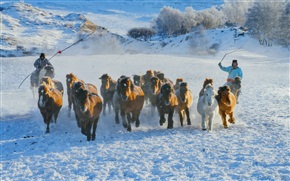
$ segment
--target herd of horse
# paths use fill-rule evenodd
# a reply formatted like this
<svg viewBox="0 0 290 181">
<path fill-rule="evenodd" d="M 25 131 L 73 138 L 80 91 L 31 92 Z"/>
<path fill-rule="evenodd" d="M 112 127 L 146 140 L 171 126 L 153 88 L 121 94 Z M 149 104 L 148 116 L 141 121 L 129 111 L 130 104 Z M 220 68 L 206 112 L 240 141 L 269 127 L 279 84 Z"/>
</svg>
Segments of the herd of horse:
<svg viewBox="0 0 290 181">
<path fill-rule="evenodd" d="M 186 82 L 181 78 L 177 78 L 175 84 L 170 79 L 166 78 L 162 72 L 149 70 L 143 75 L 133 75 L 133 81 L 130 77 L 122 75 L 118 80 L 114 80 L 107 74 L 103 74 L 99 79 L 101 80 L 100 95 L 95 85 L 85 82 L 72 73 L 66 75 L 66 80 L 68 103 L 68 117 L 71 117 L 71 109 L 73 108 L 78 127 L 81 128 L 81 133 L 85 135 L 88 141 L 95 140 L 98 121 L 102 112 L 103 116 L 107 116 L 107 107 L 110 114 L 114 109 L 115 115 L 115 123 L 120 124 L 119 116 L 121 116 L 123 126 L 128 132 L 132 130 L 131 124 L 135 123 L 135 127 L 140 127 L 140 115 L 144 104 L 151 104 L 151 115 L 155 114 L 157 108 L 159 116 L 159 124 L 163 125 L 166 121 L 167 114 L 167 129 L 173 129 L 173 116 L 174 112 L 178 113 L 181 127 L 183 126 L 185 117 L 187 118 L 187 125 L 191 125 L 190 113 L 190 109 L 193 103 L 193 95 Z M 232 83 L 231 87 L 227 85 L 220 87 L 216 91 L 213 84 L 213 79 L 205 79 L 200 91 L 197 106 L 197 110 L 202 119 L 202 130 L 212 131 L 214 115 L 218 113 L 221 117 L 224 128 L 228 128 L 228 122 L 233 124 L 235 123 L 234 112 L 241 86 L 241 80 L 237 76 Z M 45 132 L 49 133 L 49 126 L 50 122 L 56 122 L 60 110 L 62 106 L 64 89 L 61 82 L 53 79 L 49 75 L 44 73 L 42 78 L 39 78 L 38 97 L 38 106 L 47 127 Z M 31 88 L 35 89 L 36 85 L 31 84 Z"/>
</svg>

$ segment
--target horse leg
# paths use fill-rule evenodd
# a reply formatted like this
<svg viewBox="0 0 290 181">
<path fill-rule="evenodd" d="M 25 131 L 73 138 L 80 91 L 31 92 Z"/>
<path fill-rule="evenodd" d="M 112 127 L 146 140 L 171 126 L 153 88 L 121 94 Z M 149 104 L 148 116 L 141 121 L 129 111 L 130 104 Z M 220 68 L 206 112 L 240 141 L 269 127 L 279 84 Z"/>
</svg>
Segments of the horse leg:
<svg viewBox="0 0 290 181">
<path fill-rule="evenodd" d="M 127 131 L 131 132 L 132 128 L 131 130 L 131 121 L 132 119 L 130 113 L 126 113 L 127 117 L 127 122 L 128 124 Z"/>
<path fill-rule="evenodd" d="M 165 115 L 162 111 L 160 114 L 160 121 L 159 122 L 161 127 L 163 124 L 163 122 L 164 124 L 166 120 L 164 115 Z"/>
<path fill-rule="evenodd" d="M 191 125 L 190 115 L 189 108 L 186 108 L 185 111 L 187 118 L 187 125 Z"/>
<path fill-rule="evenodd" d="M 71 101 L 70 97 L 70 93 L 68 93 L 68 109 L 67 116 L 70 117 L 71 115 L 72 99 Z"/>
<path fill-rule="evenodd" d="M 235 113 L 231 112 L 229 115 L 230 119 L 229 117 L 228 123 L 229 122 L 233 124 L 235 124 L 235 119 L 233 114 Z"/>
<path fill-rule="evenodd" d="M 112 101 L 110 101 L 112 100 L 108 101 L 108 104 L 109 114 L 111 114 L 112 105 Z"/>
<path fill-rule="evenodd" d="M 126 119 L 124 110 L 121 110 L 122 124 L 124 128 L 128 128 L 128 125 Z"/>
<path fill-rule="evenodd" d="M 46 131 L 45 133 L 50 133 L 50 127 L 49 127 L 51 119 L 52 119 L 52 114 L 48 113 L 48 114 L 45 119 L 45 123 L 47 124 Z"/>
<path fill-rule="evenodd" d="M 206 112 L 205 114 L 206 111 L 203 112 L 205 113 L 202 113 L 202 130 L 205 131 L 206 129 Z"/>
<path fill-rule="evenodd" d="M 60 109 L 58 109 L 54 114 L 54 122 L 56 125 L 56 123 Z"/>
<path fill-rule="evenodd" d="M 168 116 L 168 124 L 167 129 L 173 129 L 173 116 L 174 110 L 170 110 L 172 111 L 169 111 Z"/>
<path fill-rule="evenodd" d="M 211 131 L 212 129 L 213 121 L 214 113 L 211 113 L 209 116 L 208 129 L 208 131 Z"/>
<path fill-rule="evenodd" d="M 226 115 L 224 111 L 219 111 L 219 113 L 221 117 L 223 124 L 224 128 L 228 128 L 227 122 L 226 119 Z"/>
<path fill-rule="evenodd" d="M 115 120 L 116 124 L 119 124 L 119 109 L 117 108 L 115 108 Z"/>
<path fill-rule="evenodd" d="M 106 108 L 107 102 L 104 98 L 103 105 L 103 116 L 106 116 Z"/>
<path fill-rule="evenodd" d="M 184 120 L 183 115 L 183 111 L 179 111 L 178 114 L 179 112 L 180 123 L 183 128 L 183 118 Z"/>
<path fill-rule="evenodd" d="M 91 139 L 91 132 L 92 122 L 90 121 L 88 121 L 86 125 L 86 131 L 87 141 L 90 141 Z"/>
<path fill-rule="evenodd" d="M 92 141 L 94 141 L 96 137 L 96 131 L 99 118 L 98 116 L 94 121 L 93 124 L 93 128 Z"/>
</svg>

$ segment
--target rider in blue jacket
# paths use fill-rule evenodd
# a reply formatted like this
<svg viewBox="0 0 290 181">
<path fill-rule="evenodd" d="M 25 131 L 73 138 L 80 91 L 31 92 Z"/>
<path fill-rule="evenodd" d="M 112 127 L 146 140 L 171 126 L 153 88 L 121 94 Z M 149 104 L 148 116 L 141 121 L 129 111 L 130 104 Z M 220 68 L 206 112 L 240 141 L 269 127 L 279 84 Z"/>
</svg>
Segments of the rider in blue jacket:
<svg viewBox="0 0 290 181">
<path fill-rule="evenodd" d="M 37 69 L 33 72 L 32 77 L 34 83 L 35 81 L 35 83 L 39 81 L 39 74 L 41 69 L 42 69 L 46 66 L 51 66 L 53 68 L 52 64 L 50 63 L 48 59 L 45 58 L 45 53 L 41 53 L 39 58 L 34 62 L 34 67 Z"/>
<path fill-rule="evenodd" d="M 241 68 L 237 66 L 239 65 L 238 64 L 237 60 L 233 60 L 231 66 L 225 67 L 221 65 L 221 62 L 218 64 L 221 70 L 222 70 L 229 73 L 228 76 L 227 80 L 226 85 L 230 85 L 229 86 L 233 83 L 232 82 L 236 76 L 239 76 L 241 79 L 241 81 L 243 77 L 243 73 Z"/>
</svg>

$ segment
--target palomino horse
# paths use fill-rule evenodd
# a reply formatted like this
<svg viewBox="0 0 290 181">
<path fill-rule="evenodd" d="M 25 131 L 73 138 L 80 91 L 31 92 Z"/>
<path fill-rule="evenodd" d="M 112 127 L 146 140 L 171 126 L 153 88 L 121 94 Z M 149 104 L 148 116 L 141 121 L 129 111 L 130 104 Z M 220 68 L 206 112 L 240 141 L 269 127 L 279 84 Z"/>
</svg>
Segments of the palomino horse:
<svg viewBox="0 0 290 181">
<path fill-rule="evenodd" d="M 199 97 L 197 105 L 197 109 L 198 113 L 202 116 L 202 130 L 204 130 L 208 129 L 208 131 L 212 131 L 213 119 L 215 115 L 218 111 L 218 103 L 216 99 L 215 98 L 217 95 L 217 93 L 211 83 L 209 83 L 204 87 L 203 94 L 203 95 Z M 207 81 L 206 79 L 205 82 Z"/>
<path fill-rule="evenodd" d="M 44 78 L 42 77 L 47 76 L 51 78 L 54 78 L 55 74 L 54 73 L 54 68 L 51 66 L 45 66 L 44 68 L 39 71 L 38 77 L 37 78 L 36 71 L 33 72 L 30 77 L 30 81 L 31 87 L 30 87 L 32 91 L 33 95 L 33 98 L 36 98 L 36 93 L 37 89 L 41 83 L 41 78 Z"/>
<path fill-rule="evenodd" d="M 60 81 L 49 78 L 51 77 L 45 76 L 42 78 L 41 77 L 41 82 L 44 82 L 50 86 L 50 87 L 55 88 L 61 92 L 63 96 L 63 94 L 64 90 L 63 85 Z"/>
<path fill-rule="evenodd" d="M 187 124 L 190 125 L 191 125 L 190 114 L 189 110 L 193 102 L 193 95 L 191 91 L 190 91 L 186 82 L 182 82 L 179 84 L 179 88 L 177 89 L 175 94 L 176 94 L 178 101 L 178 105 L 177 107 L 180 119 L 181 126 L 183 127 L 184 113 L 186 114 L 187 118 Z"/>
<path fill-rule="evenodd" d="M 174 110 L 178 105 L 178 101 L 176 96 L 174 93 L 173 87 L 168 83 L 162 85 L 161 90 L 156 99 L 156 103 L 158 110 L 160 118 L 159 122 L 161 126 L 165 123 L 166 119 L 165 118 L 165 114 L 168 114 L 168 124 L 167 129 L 172 129 L 173 127 L 173 118 Z"/>
<path fill-rule="evenodd" d="M 239 76 L 235 77 L 232 81 L 232 84 L 230 85 L 230 89 L 233 94 L 235 95 L 236 99 L 237 103 L 238 102 L 238 98 L 240 93 L 241 87 L 241 78 Z"/>
<path fill-rule="evenodd" d="M 124 77 L 126 78 L 121 79 L 117 89 L 119 96 L 121 110 L 122 122 L 124 128 L 127 128 L 127 131 L 131 131 L 131 122 L 135 122 L 135 127 L 139 127 L 140 123 L 139 116 L 143 107 L 144 101 L 144 93 L 140 87 L 139 86 L 135 86 L 129 77 Z M 127 120 L 126 122 L 125 113 L 127 116 Z"/>
<path fill-rule="evenodd" d="M 226 116 L 229 115 L 229 120 L 227 121 L 233 124 L 235 123 L 234 113 L 234 109 L 236 105 L 236 99 L 234 94 L 230 92 L 230 87 L 226 85 L 227 86 L 220 87 L 218 91 L 218 96 L 217 94 L 216 98 L 218 102 L 219 109 L 219 113 L 221 117 L 223 124 L 224 128 L 228 128 L 227 122 L 226 120 Z"/>
<path fill-rule="evenodd" d="M 149 100 L 151 104 L 151 116 L 153 116 L 155 110 L 156 104 L 156 98 L 157 96 L 160 92 L 162 84 L 158 77 L 152 77 L 150 81 L 150 84 L 148 88 L 148 94 Z"/>
<path fill-rule="evenodd" d="M 102 97 L 103 97 L 103 114 L 105 117 L 106 113 L 106 105 L 108 105 L 109 113 L 111 113 L 112 101 L 113 96 L 116 88 L 116 81 L 111 78 L 108 74 L 104 74 L 98 79 L 101 79 L 102 84 L 100 89 Z"/>
<path fill-rule="evenodd" d="M 94 140 L 95 140 L 96 134 L 96 130 L 100 114 L 102 110 L 102 101 L 100 97 L 95 93 L 89 92 L 89 90 L 85 89 L 84 86 L 80 86 L 77 90 L 74 95 L 76 104 L 75 107 L 79 119 L 81 123 L 81 132 L 87 136 L 87 141 Z M 91 132 L 92 129 L 92 134 Z"/>
<path fill-rule="evenodd" d="M 57 89 L 49 87 L 46 83 L 44 83 L 39 87 L 38 92 L 39 94 L 38 107 L 41 113 L 44 120 L 44 122 L 47 126 L 46 131 L 46 133 L 49 133 L 50 131 L 49 125 L 52 119 L 54 119 L 54 122 L 55 124 L 60 110 L 62 106 L 62 93 L 57 90 Z"/>
</svg>

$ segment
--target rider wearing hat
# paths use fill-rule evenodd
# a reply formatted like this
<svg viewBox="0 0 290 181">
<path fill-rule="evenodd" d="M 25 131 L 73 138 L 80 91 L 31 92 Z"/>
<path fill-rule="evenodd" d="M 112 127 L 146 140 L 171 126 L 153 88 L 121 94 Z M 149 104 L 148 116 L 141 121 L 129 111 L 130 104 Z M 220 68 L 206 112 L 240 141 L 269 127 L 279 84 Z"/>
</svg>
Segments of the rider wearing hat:
<svg viewBox="0 0 290 181">
<path fill-rule="evenodd" d="M 41 53 L 39 58 L 34 62 L 34 66 L 36 69 L 33 73 L 33 77 L 34 77 L 36 82 L 38 82 L 39 73 L 41 69 L 42 69 L 46 66 L 50 66 L 53 67 L 51 63 L 50 63 L 48 59 L 45 58 L 45 53 Z"/>
<path fill-rule="evenodd" d="M 222 70 L 229 73 L 228 76 L 227 80 L 226 85 L 229 85 L 230 86 L 235 77 L 239 76 L 242 80 L 243 76 L 243 73 L 241 68 L 237 66 L 239 65 L 238 64 L 237 60 L 233 60 L 232 63 L 232 65 L 227 67 L 222 66 L 221 62 L 218 64 L 221 70 Z"/>
</svg>

